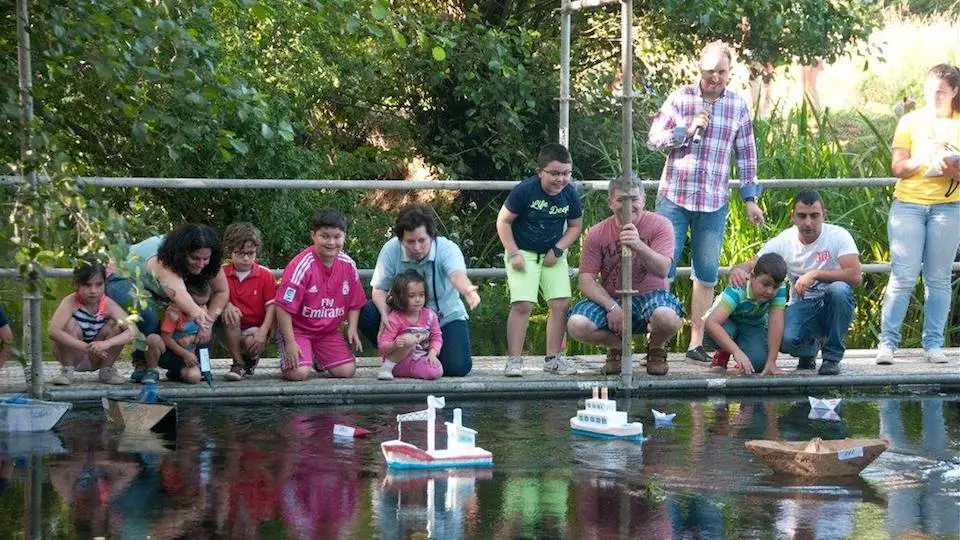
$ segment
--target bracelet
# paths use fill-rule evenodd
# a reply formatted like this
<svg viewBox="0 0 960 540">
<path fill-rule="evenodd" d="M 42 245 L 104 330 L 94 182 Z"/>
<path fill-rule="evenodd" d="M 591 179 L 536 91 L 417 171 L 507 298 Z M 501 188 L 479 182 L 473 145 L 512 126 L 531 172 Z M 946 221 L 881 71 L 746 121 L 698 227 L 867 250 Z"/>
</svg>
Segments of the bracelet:
<svg viewBox="0 0 960 540">
<path fill-rule="evenodd" d="M 607 310 L 608 313 L 619 307 L 621 307 L 615 301 Z"/>
</svg>

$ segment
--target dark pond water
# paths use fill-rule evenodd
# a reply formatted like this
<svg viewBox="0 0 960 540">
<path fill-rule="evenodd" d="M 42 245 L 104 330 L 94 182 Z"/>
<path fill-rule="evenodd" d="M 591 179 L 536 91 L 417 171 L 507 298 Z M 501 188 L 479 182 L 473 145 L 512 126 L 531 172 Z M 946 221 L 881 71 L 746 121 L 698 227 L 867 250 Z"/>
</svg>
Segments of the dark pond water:
<svg viewBox="0 0 960 540">
<path fill-rule="evenodd" d="M 638 443 L 581 438 L 570 433 L 568 421 L 578 407 L 578 401 L 447 402 L 448 409 L 462 407 L 465 424 L 478 430 L 478 445 L 494 452 L 494 469 L 388 474 L 378 444 L 396 436 L 395 414 L 424 408 L 422 403 L 330 408 L 258 407 L 183 405 L 176 437 L 117 435 L 106 428 L 101 409 L 72 409 L 54 434 L 36 440 L 36 446 L 63 447 L 64 453 L 7 460 L 0 466 L 4 489 L 0 497 L 0 538 L 439 538 L 443 539 L 576 538 L 957 538 L 960 533 L 960 395 L 906 399 L 846 398 L 840 408 L 841 422 L 809 420 L 806 400 L 620 401 L 647 428 L 648 442 Z M 743 441 L 757 438 L 806 439 L 812 438 L 887 437 L 893 446 L 858 477 L 842 481 L 802 482 L 771 475 L 744 450 Z M 341 421 L 371 429 L 370 437 L 346 443 L 332 440 L 332 426 Z M 673 428 L 653 426 L 651 407 L 677 413 Z M 404 439 L 423 442 L 423 425 L 404 424 Z"/>
</svg>

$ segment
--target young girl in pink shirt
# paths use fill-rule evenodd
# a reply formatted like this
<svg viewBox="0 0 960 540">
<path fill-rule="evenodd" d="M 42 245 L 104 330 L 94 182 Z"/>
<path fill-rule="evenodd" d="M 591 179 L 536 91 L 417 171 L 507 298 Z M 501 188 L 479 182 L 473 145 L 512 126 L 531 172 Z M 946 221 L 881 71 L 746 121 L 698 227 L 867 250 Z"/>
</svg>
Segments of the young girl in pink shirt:
<svg viewBox="0 0 960 540">
<path fill-rule="evenodd" d="M 383 361 L 382 366 L 376 377 L 380 380 L 390 380 L 396 377 L 401 377 L 433 380 L 442 376 L 443 370 L 438 358 L 443 341 L 437 314 L 426 305 L 426 281 L 416 270 L 409 270 L 395 278 L 386 300 L 390 311 L 386 326 L 379 336 L 378 345 Z"/>
</svg>

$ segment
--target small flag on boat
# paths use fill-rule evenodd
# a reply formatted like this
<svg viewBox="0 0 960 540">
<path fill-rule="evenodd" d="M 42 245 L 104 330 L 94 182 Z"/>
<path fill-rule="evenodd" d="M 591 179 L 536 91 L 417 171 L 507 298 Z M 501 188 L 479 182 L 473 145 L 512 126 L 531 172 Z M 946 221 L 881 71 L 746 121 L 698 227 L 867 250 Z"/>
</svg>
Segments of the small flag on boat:
<svg viewBox="0 0 960 540">
<path fill-rule="evenodd" d="M 369 434 L 369 431 L 360 427 L 347 424 L 338 424 L 334 424 L 333 430 L 333 434 L 335 437 L 358 438 L 362 438 Z"/>
</svg>

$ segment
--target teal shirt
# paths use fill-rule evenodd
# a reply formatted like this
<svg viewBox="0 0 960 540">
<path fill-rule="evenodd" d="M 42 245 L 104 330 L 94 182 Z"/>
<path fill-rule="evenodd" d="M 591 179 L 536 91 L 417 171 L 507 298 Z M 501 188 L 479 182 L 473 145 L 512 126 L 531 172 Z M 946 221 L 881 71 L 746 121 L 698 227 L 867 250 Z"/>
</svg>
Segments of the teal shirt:
<svg viewBox="0 0 960 540">
<path fill-rule="evenodd" d="M 785 282 L 781 284 L 773 298 L 767 302 L 758 302 L 754 296 L 748 282 L 746 286 L 742 288 L 727 286 L 717 298 L 711 311 L 720 307 L 729 314 L 727 318 L 739 323 L 762 325 L 766 325 L 770 308 L 784 309 L 787 301 L 787 290 Z"/>
<path fill-rule="evenodd" d="M 147 269 L 147 261 L 151 258 L 156 257 L 159 248 L 165 238 L 165 235 L 158 235 L 147 239 L 130 247 L 129 253 L 127 259 L 127 267 L 129 271 L 130 279 L 135 280 L 142 286 L 161 298 L 168 300 L 167 296 L 163 291 L 156 279 Z M 136 279 L 139 273 L 139 280 Z"/>
<path fill-rule="evenodd" d="M 428 293 L 427 306 L 438 312 L 441 326 L 453 321 L 468 319 L 467 311 L 459 293 L 449 279 L 450 274 L 456 271 L 466 271 L 465 261 L 461 250 L 455 243 L 444 237 L 434 238 L 429 254 L 421 261 L 412 260 L 406 255 L 398 238 L 394 237 L 385 243 L 379 254 L 371 281 L 371 287 L 385 292 L 389 291 L 395 277 L 409 269 L 414 269 L 423 276 L 427 284 Z"/>
</svg>

